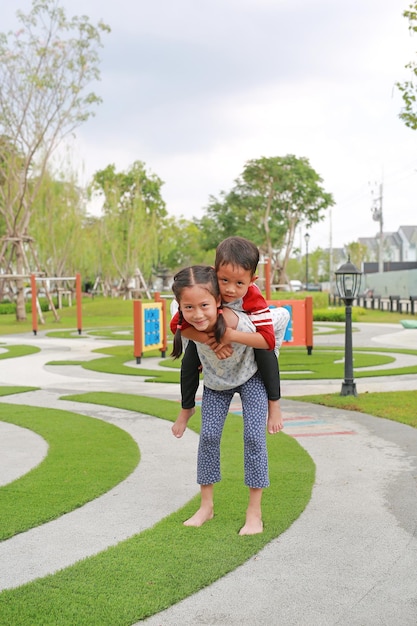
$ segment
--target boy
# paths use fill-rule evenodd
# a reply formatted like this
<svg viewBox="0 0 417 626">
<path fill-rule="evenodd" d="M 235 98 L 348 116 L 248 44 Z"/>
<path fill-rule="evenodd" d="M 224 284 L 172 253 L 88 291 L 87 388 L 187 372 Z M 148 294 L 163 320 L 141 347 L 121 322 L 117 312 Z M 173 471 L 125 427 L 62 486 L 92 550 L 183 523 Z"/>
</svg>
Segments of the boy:
<svg viewBox="0 0 417 626">
<path fill-rule="evenodd" d="M 186 323 L 182 323 L 182 333 L 189 341 L 182 361 L 181 372 L 181 410 L 173 429 L 174 435 L 181 436 L 188 421 L 195 411 L 195 397 L 199 384 L 200 362 L 194 340 L 211 346 L 219 358 L 227 358 L 230 354 L 229 342 L 243 343 L 254 348 L 258 369 L 264 382 L 268 396 L 268 433 L 273 434 L 279 432 L 283 426 L 279 402 L 280 396 L 280 381 L 277 357 L 274 350 L 280 347 L 289 318 L 289 312 L 284 308 L 274 309 L 274 324 L 271 312 L 259 289 L 253 282 L 257 279 L 256 272 L 259 261 L 259 250 L 253 243 L 241 237 L 229 237 L 220 243 L 216 250 L 215 267 L 223 305 L 247 313 L 257 332 L 251 333 L 227 329 L 222 344 L 217 344 L 213 338 L 192 328 Z M 171 331 L 175 333 L 178 323 L 178 313 L 171 319 Z"/>
</svg>

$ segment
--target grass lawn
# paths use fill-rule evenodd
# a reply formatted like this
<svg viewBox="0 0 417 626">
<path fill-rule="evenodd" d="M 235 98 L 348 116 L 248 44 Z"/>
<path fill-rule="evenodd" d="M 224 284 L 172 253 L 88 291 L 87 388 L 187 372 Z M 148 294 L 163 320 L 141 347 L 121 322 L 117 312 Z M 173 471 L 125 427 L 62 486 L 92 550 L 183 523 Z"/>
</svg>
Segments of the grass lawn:
<svg viewBox="0 0 417 626">
<path fill-rule="evenodd" d="M 0 403 L 0 420 L 27 428 L 43 437 L 48 442 L 48 454 L 42 462 L 19 479 L 0 487 L 0 541 L 65 514 L 106 492 L 127 477 L 137 465 L 139 458 L 139 452 L 135 441 L 123 430 L 104 421 L 61 410 Z"/>
<path fill-rule="evenodd" d="M 222 459 L 223 479 L 215 489 L 216 513 L 214 519 L 198 529 L 184 527 L 182 521 L 191 515 L 198 506 L 199 497 L 195 498 L 184 507 L 161 521 L 153 527 L 97 555 L 86 559 L 58 573 L 0 593 L 0 623 L 16 626 L 92 626 L 107 626 L 130 625 L 164 609 L 213 582 L 252 557 L 271 540 L 284 531 L 302 512 L 310 499 L 315 473 L 314 465 L 310 457 L 294 439 L 284 434 L 268 438 L 270 464 L 271 486 L 265 491 L 263 503 L 264 531 L 261 535 L 239 537 L 238 531 L 242 524 L 247 503 L 247 489 L 243 484 L 242 419 L 232 413 L 227 419 L 222 442 Z M 67 396 L 66 399 L 136 410 L 174 421 L 178 411 L 178 403 L 164 400 L 110 393 L 90 393 L 77 396 Z M 190 421 L 190 428 L 199 431 L 199 411 Z"/>
<path fill-rule="evenodd" d="M 309 395 L 298 397 L 287 397 L 290 399 L 328 406 L 342 409 L 367 413 L 374 416 L 392 420 L 417 428 L 417 391 L 413 390 L 409 391 L 387 392 L 380 392 L 360 394 L 358 397 L 350 396 L 341 396 L 337 394 L 313 395 Z"/>
<path fill-rule="evenodd" d="M 34 346 L 22 345 L 6 345 L 0 343 L 0 349 L 1 347 L 0 355 L 0 359 L 15 358 L 15 357 L 24 356 L 36 353 L 40 351 L 39 347 Z"/>
<path fill-rule="evenodd" d="M 47 365 L 79 365 L 86 369 L 104 373 L 109 373 L 133 376 L 144 376 L 147 382 L 179 383 L 179 371 L 181 360 L 168 358 L 159 361 L 167 370 L 154 370 L 146 367 L 146 361 L 148 357 L 161 355 L 158 351 L 146 353 L 140 365 L 134 364 L 133 348 L 131 344 L 125 344 L 96 350 L 95 353 L 106 356 L 84 362 L 68 361 L 52 361 Z M 316 347 L 311 355 L 307 356 L 305 348 L 291 347 L 281 351 L 279 359 L 281 376 L 282 380 L 308 380 L 343 379 L 344 373 L 344 348 Z M 403 374 L 417 374 L 417 365 L 406 367 L 394 367 L 378 369 L 370 369 L 394 363 L 396 354 L 406 354 L 417 357 L 417 350 L 374 348 L 354 349 L 354 368 L 355 378 L 370 376 L 391 376 Z M 133 363 L 133 367 L 125 363 Z"/>
</svg>

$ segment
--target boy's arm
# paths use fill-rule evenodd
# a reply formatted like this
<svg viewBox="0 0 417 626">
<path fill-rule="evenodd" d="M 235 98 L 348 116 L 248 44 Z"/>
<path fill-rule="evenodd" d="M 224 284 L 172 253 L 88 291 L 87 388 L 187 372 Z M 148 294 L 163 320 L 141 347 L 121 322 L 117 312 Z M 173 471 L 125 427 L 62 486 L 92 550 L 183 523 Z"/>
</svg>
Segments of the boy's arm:
<svg viewBox="0 0 417 626">
<path fill-rule="evenodd" d="M 171 332 L 175 335 L 177 329 L 179 317 L 179 315 L 178 310 L 171 319 L 170 324 L 170 326 Z M 189 323 L 184 320 L 182 322 L 182 330 L 184 330 L 191 327 Z M 186 337 L 190 339 L 192 337 L 188 337 L 185 335 Z"/>
<path fill-rule="evenodd" d="M 234 342 L 243 344 L 253 348 L 264 349 L 270 349 L 267 341 L 263 334 L 259 331 L 255 332 L 238 331 L 228 327 L 222 339 L 223 343 L 229 343 Z M 275 344 L 275 335 L 274 337 L 274 346 Z"/>
<path fill-rule="evenodd" d="M 244 343 L 253 347 L 271 350 L 275 349 L 275 332 L 270 309 L 267 303 L 259 289 L 256 285 L 252 284 L 249 288 L 246 295 L 244 296 L 242 304 L 244 312 L 246 312 L 256 329 L 255 335 L 259 335 L 263 338 L 263 342 L 258 338 L 256 345 Z M 236 339 L 235 341 L 241 342 Z"/>
<path fill-rule="evenodd" d="M 231 346 L 217 343 L 212 336 L 204 332 L 198 331 L 191 325 L 184 320 L 183 319 L 181 332 L 182 336 L 190 340 L 208 345 L 213 349 L 213 343 L 216 347 L 216 353 L 219 358 L 227 358 L 232 354 L 233 350 Z M 173 334 L 176 332 L 178 323 L 179 316 L 177 312 L 172 318 L 170 322 L 170 328 Z"/>
</svg>

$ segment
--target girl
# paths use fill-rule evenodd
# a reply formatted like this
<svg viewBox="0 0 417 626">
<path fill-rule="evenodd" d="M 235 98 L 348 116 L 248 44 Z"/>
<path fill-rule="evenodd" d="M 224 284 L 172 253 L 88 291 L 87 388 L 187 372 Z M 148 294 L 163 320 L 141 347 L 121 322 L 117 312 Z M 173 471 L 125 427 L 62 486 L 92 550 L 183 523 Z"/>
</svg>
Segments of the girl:
<svg viewBox="0 0 417 626">
<path fill-rule="evenodd" d="M 258 372 L 253 349 L 241 343 L 233 343 L 233 354 L 228 358 L 220 361 L 209 346 L 198 343 L 197 347 L 204 374 L 204 388 L 202 402 L 202 422 L 197 461 L 197 480 L 201 489 L 201 504 L 197 512 L 183 523 L 187 526 L 199 527 L 214 516 L 213 492 L 214 484 L 220 481 L 220 443 L 222 430 L 235 391 L 241 395 L 244 423 L 244 461 L 245 483 L 249 488 L 249 499 L 245 523 L 239 534 L 246 535 L 261 533 L 263 529 L 261 506 L 263 488 L 269 486 L 266 440 L 266 424 L 268 400 L 264 384 Z M 220 309 L 221 299 L 215 269 L 208 266 L 192 266 L 182 270 L 175 276 L 172 288 L 179 306 L 179 318 L 174 340 L 172 355 L 175 359 L 180 356 L 183 348 L 181 327 L 183 319 L 198 330 L 214 334 L 217 342 L 228 343 L 233 342 L 233 332 L 254 332 L 254 327 L 245 313 L 226 308 Z M 178 419 L 172 429 L 175 436 L 180 437 L 186 428 L 186 421 Z"/>
</svg>

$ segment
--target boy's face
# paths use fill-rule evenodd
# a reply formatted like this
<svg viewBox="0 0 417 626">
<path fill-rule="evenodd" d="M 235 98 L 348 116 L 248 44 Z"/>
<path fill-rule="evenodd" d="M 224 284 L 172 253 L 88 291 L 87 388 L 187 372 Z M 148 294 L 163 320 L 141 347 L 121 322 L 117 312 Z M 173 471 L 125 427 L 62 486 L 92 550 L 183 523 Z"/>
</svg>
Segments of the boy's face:
<svg viewBox="0 0 417 626">
<path fill-rule="evenodd" d="M 222 301 L 226 303 L 232 302 L 245 296 L 250 285 L 256 280 L 256 276 L 253 276 L 250 270 L 244 270 L 241 266 L 229 264 L 222 264 L 217 271 L 217 275 Z"/>
</svg>

